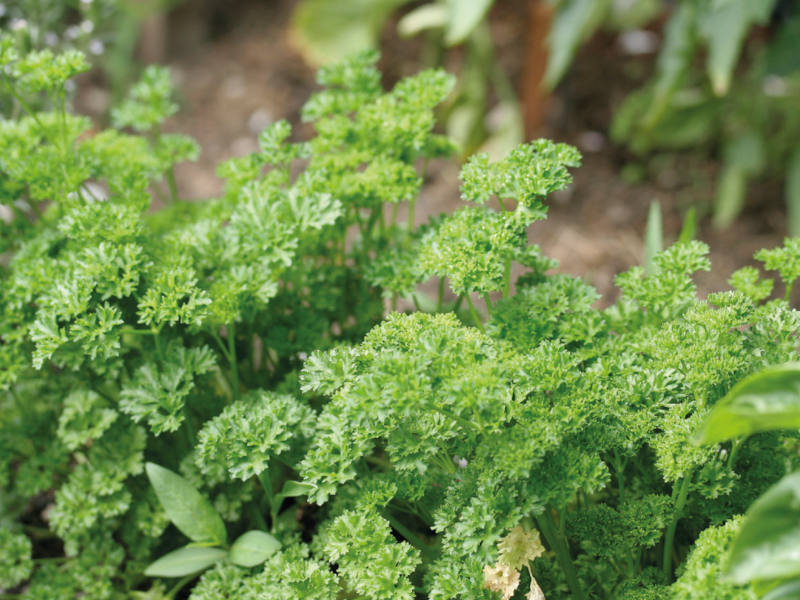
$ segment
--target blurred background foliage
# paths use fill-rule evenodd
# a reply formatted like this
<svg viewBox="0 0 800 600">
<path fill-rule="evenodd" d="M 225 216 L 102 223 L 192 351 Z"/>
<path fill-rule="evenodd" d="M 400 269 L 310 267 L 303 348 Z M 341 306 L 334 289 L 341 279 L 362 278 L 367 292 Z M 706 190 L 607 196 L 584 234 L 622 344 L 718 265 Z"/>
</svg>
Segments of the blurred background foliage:
<svg viewBox="0 0 800 600">
<path fill-rule="evenodd" d="M 741 214 L 753 182 L 768 179 L 781 183 L 786 204 L 786 229 L 793 235 L 800 234 L 800 8 L 793 0 L 532 0 L 511 3 L 507 0 L 288 0 L 292 14 L 285 26 L 292 42 L 312 68 L 341 58 L 353 52 L 380 45 L 387 32 L 420 41 L 416 68 L 448 65 L 457 54 L 458 87 L 441 112 L 448 133 L 460 144 L 462 159 L 479 150 L 499 157 L 520 142 L 542 132 L 552 99 L 570 79 L 578 53 L 599 32 L 612 32 L 629 55 L 657 53 L 654 64 L 622 102 L 618 102 L 603 134 L 630 152 L 631 159 L 620 175 L 631 182 L 650 176 L 667 154 L 690 152 L 718 162 L 712 199 L 698 208 L 700 216 L 710 211 L 713 225 L 725 229 Z M 166 17 L 179 6 L 217 19 L 221 9 L 236 11 L 236 3 L 207 0 L 0 0 L 0 27 L 13 32 L 21 50 L 79 48 L 89 54 L 107 84 L 111 104 L 122 97 L 145 63 L 163 61 L 170 34 Z M 492 10 L 511 10 L 528 25 L 526 39 L 517 40 L 517 51 L 523 58 L 522 78 L 513 76 L 499 59 L 490 21 Z M 0 97 L 5 112 L 13 110 L 13 98 Z M 267 6 L 284 0 L 261 0 Z"/>
<path fill-rule="evenodd" d="M 542 90 L 553 90 L 568 72 L 579 47 L 601 28 L 623 32 L 633 54 L 660 42 L 654 74 L 619 107 L 610 126 L 612 138 L 642 156 L 656 150 L 678 151 L 695 147 L 719 156 L 724 164 L 717 179 L 713 224 L 725 228 L 741 213 L 750 180 L 765 175 L 785 179 L 788 228 L 793 235 L 800 234 L 800 32 L 800 9 L 797 2 L 766 0 L 532 0 L 531 27 L 546 32 L 546 68 L 536 83 Z M 495 59 L 485 20 L 494 0 L 437 0 L 422 4 L 405 0 L 302 0 L 294 13 L 293 33 L 307 59 L 315 63 L 337 60 L 355 49 L 375 46 L 390 16 L 400 9 L 404 13 L 397 26 L 401 35 L 427 35 L 432 50 L 427 55 L 430 66 L 439 65 L 446 51 L 463 44 L 465 56 L 459 77 L 460 85 L 446 112 L 449 133 L 460 142 L 466 155 L 481 147 L 501 154 L 524 138 L 522 111 L 506 75 Z M 494 127 L 489 124 L 493 109 L 501 117 Z M 529 131 L 541 123 L 528 123 Z"/>
</svg>

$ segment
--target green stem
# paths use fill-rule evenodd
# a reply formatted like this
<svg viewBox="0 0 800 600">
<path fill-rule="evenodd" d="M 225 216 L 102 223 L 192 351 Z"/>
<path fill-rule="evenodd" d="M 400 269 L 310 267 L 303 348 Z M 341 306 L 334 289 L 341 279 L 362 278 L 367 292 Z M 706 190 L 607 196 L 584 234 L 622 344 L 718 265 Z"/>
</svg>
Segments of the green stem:
<svg viewBox="0 0 800 600">
<path fill-rule="evenodd" d="M 196 576 L 194 575 L 187 575 L 178 581 L 166 594 L 165 599 L 172 600 L 179 591 Z"/>
<path fill-rule="evenodd" d="M 270 511 L 270 531 L 275 531 L 278 512 L 280 505 L 280 500 L 275 497 L 269 475 L 269 470 L 259 473 L 258 478 L 265 493 Z"/>
<path fill-rule="evenodd" d="M 445 279 L 444 277 L 441 277 L 439 281 L 438 287 L 437 300 L 437 307 L 436 312 L 441 312 L 443 308 Z"/>
<path fill-rule="evenodd" d="M 792 281 L 786 284 L 785 301 L 788 303 L 790 300 L 791 295 L 794 283 L 794 281 Z"/>
<path fill-rule="evenodd" d="M 556 558 L 566 577 L 567 583 L 570 590 L 572 600 L 585 600 L 586 596 L 584 592 L 574 565 L 571 558 L 568 546 L 565 540 L 559 533 L 550 509 L 546 508 L 544 512 L 536 518 L 537 524 L 539 529 L 556 555 Z"/>
<path fill-rule="evenodd" d="M 170 201 L 173 203 L 178 200 L 178 194 L 176 181 L 174 171 L 174 167 L 170 166 L 166 173 L 166 178 L 169 190 L 170 196 Z"/>
<path fill-rule="evenodd" d="M 248 508 L 251 514 L 251 516 L 256 526 L 260 529 L 266 531 L 267 529 L 267 525 L 265 520 L 256 502 L 248 502 Z"/>
<path fill-rule="evenodd" d="M 727 463 L 727 469 L 733 469 L 736 456 L 742 444 L 743 440 L 741 438 L 733 441 L 731 447 L 728 458 Z"/>
<path fill-rule="evenodd" d="M 487 311 L 490 317 L 491 316 L 493 308 L 493 304 L 492 303 L 491 298 L 488 292 L 484 292 L 483 297 L 484 300 L 486 305 Z"/>
<path fill-rule="evenodd" d="M 614 460 L 614 468 L 617 479 L 619 496 L 620 503 L 624 502 L 625 495 L 624 482 L 624 473 L 625 465 L 616 448 L 613 450 Z"/>
<path fill-rule="evenodd" d="M 415 307 L 418 312 L 423 312 L 421 307 L 417 296 L 416 293 L 412 293 L 411 296 L 413 303 Z"/>
<path fill-rule="evenodd" d="M 194 448 L 197 444 L 195 428 L 194 428 L 188 408 L 184 403 L 183 411 L 184 413 L 184 419 L 186 426 L 186 430 L 188 438 L 190 444 L 190 448 Z"/>
<path fill-rule="evenodd" d="M 44 126 L 37 115 L 25 101 L 17 92 L 7 75 L 3 73 L 2 76 L 4 82 L 10 93 L 22 108 L 23 108 L 39 127 L 42 131 L 42 134 L 45 135 L 45 130 Z"/>
<path fill-rule="evenodd" d="M 231 370 L 232 382 L 234 401 L 238 400 L 240 391 L 239 386 L 239 379 L 237 359 L 235 343 L 235 325 L 232 321 L 227 329 L 228 339 L 228 358 Z"/>
<path fill-rule="evenodd" d="M 506 262 L 504 272 L 504 278 L 502 296 L 503 298 L 507 298 L 510 296 L 511 276 L 511 271 L 512 261 L 510 257 Z"/>
<path fill-rule="evenodd" d="M 458 297 L 454 303 L 452 308 L 451 311 L 456 313 L 458 312 L 460 308 L 462 303 L 463 303 L 464 296 L 463 294 Z"/>
<path fill-rule="evenodd" d="M 408 201 L 408 208 L 407 225 L 408 231 L 414 231 L 415 215 L 415 210 L 416 198 L 413 198 Z"/>
<path fill-rule="evenodd" d="M 160 334 L 160 330 L 153 329 L 152 331 L 157 358 L 158 357 L 160 361 L 165 361 L 165 356 L 161 342 Z"/>
<path fill-rule="evenodd" d="M 421 538 L 407 527 L 388 510 L 383 510 L 381 514 L 399 534 L 403 536 L 407 541 L 426 555 L 430 555 L 430 547 L 421 540 Z"/>
<path fill-rule="evenodd" d="M 485 332 L 484 326 L 474 305 L 469 294 L 464 294 L 468 304 L 470 313 L 477 327 L 483 332 Z"/>
<path fill-rule="evenodd" d="M 681 482 L 673 487 L 673 498 L 676 498 L 674 510 L 672 518 L 665 535 L 663 559 L 663 577 L 665 584 L 671 580 L 672 570 L 672 556 L 676 529 L 686 503 L 692 478 L 691 472 L 685 476 Z"/>
</svg>

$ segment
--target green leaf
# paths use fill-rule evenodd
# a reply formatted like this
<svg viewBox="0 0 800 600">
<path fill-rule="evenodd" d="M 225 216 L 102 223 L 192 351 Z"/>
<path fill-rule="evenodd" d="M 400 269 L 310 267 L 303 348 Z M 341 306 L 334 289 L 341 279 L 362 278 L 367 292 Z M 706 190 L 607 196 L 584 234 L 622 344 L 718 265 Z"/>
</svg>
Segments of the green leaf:
<svg viewBox="0 0 800 600">
<path fill-rule="evenodd" d="M 696 46 L 695 31 L 695 8 L 694 3 L 682 1 L 674 11 L 665 28 L 664 41 L 657 61 L 655 82 L 653 88 L 653 97 L 649 104 L 648 109 L 642 120 L 644 129 L 651 130 L 657 125 L 670 105 L 674 94 L 680 85 L 686 72 L 690 67 Z"/>
<path fill-rule="evenodd" d="M 644 265 L 645 269 L 648 274 L 654 272 L 654 267 L 653 260 L 656 254 L 663 250 L 663 232 L 661 208 L 659 202 L 652 202 L 650 206 L 646 228 L 644 244 L 645 248 Z"/>
<path fill-rule="evenodd" d="M 494 0 L 447 0 L 447 5 L 449 12 L 449 19 L 445 33 L 445 45 L 450 46 L 462 43 L 474 30 L 485 16 L 492 4 Z"/>
<path fill-rule="evenodd" d="M 797 600 L 800 596 L 800 578 L 786 582 L 782 582 L 770 590 L 766 595 L 762 596 L 761 600 Z"/>
<path fill-rule="evenodd" d="M 792 155 L 789 161 L 786 172 L 786 182 L 785 193 L 786 197 L 788 229 L 790 236 L 796 236 L 800 235 L 800 147 L 798 147 Z"/>
<path fill-rule="evenodd" d="M 419 7 L 409 12 L 400 19 L 397 26 L 398 33 L 402 36 L 410 37 L 424 30 L 441 27 L 447 25 L 449 13 L 447 7 L 439 3 L 430 3 Z"/>
<path fill-rule="evenodd" d="M 699 33 L 708 43 L 707 68 L 714 92 L 719 96 L 726 94 L 729 88 L 732 75 L 751 24 L 764 24 L 772 12 L 776 0 L 763 0 L 756 2 L 749 0 L 728 0 L 724 2 L 708 3 L 707 8 L 699 19 Z"/>
<path fill-rule="evenodd" d="M 697 229 L 697 212 L 695 207 L 691 207 L 687 212 L 684 218 L 683 224 L 678 239 L 678 243 L 686 243 L 694 239 Z"/>
<path fill-rule="evenodd" d="M 762 431 L 800 427 L 800 362 L 793 362 L 763 370 L 746 378 L 733 387 L 727 395 L 715 405 L 697 438 L 700 443 L 711 444 Z"/>
<path fill-rule="evenodd" d="M 268 533 L 258 530 L 251 530 L 241 535 L 233 544 L 230 551 L 230 560 L 235 564 L 245 567 L 252 567 L 262 563 L 270 556 L 276 552 L 281 546 L 280 542 Z"/>
<path fill-rule="evenodd" d="M 800 472 L 789 474 L 765 492 L 751 507 L 746 514 L 739 533 L 733 544 L 726 569 L 732 581 L 742 584 L 755 580 L 775 579 L 800 575 L 800 485 Z"/>
<path fill-rule="evenodd" d="M 145 569 L 144 574 L 150 577 L 181 577 L 201 572 L 221 560 L 227 555 L 226 551 L 220 548 L 200 547 L 189 545 L 164 555 L 152 563 Z"/>
<path fill-rule="evenodd" d="M 307 60 L 317 64 L 327 64 L 341 60 L 354 53 L 375 47 L 380 32 L 389 16 L 396 8 L 410 0 L 350 0 L 346 2 L 332 2 L 328 0 L 305 0 L 298 5 L 294 14 L 292 24 L 292 33 L 293 39 Z"/>
<path fill-rule="evenodd" d="M 731 225 L 742 209 L 746 195 L 747 179 L 745 171 L 739 165 L 726 165 L 718 181 L 712 222 L 716 228 L 725 228 Z"/>
<path fill-rule="evenodd" d="M 153 463 L 147 462 L 146 467 L 146 472 L 158 498 L 168 517 L 177 528 L 188 537 L 198 543 L 211 542 L 217 545 L 225 545 L 227 540 L 225 527 L 221 518 L 209 502 L 195 488 L 179 475 L 165 468 Z"/>
<path fill-rule="evenodd" d="M 308 495 L 314 488 L 312 485 L 304 482 L 290 480 L 285 482 L 279 496 L 286 498 Z"/>
<path fill-rule="evenodd" d="M 547 68 L 544 79 L 545 86 L 550 89 L 554 88 L 564 76 L 579 45 L 593 33 L 604 17 L 611 3 L 607 0 L 567 0 L 562 2 L 554 18 L 548 40 L 549 55 Z"/>
</svg>

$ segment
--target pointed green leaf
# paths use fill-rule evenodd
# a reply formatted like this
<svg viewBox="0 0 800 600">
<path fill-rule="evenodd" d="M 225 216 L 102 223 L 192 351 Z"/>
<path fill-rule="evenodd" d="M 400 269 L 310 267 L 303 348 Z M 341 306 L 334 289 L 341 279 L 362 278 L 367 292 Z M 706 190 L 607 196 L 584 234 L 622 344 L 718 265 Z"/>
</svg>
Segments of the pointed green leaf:
<svg viewBox="0 0 800 600">
<path fill-rule="evenodd" d="M 644 244 L 645 248 L 644 263 L 645 270 L 649 274 L 654 272 L 655 268 L 653 260 L 656 255 L 663 250 L 663 232 L 661 208 L 659 202 L 652 202 L 650 206 L 646 228 Z"/>
<path fill-rule="evenodd" d="M 678 243 L 687 243 L 694 239 L 697 229 L 697 212 L 695 207 L 691 207 L 687 212 L 684 218 L 683 224 L 678 239 Z"/>
<path fill-rule="evenodd" d="M 195 542 L 211 542 L 217 545 L 225 545 L 227 539 L 225 527 L 221 518 L 209 502 L 195 488 L 179 475 L 165 468 L 153 463 L 146 463 L 146 472 L 160 502 L 168 517 L 179 530 Z"/>
<path fill-rule="evenodd" d="M 746 514 L 739 533 L 732 546 L 726 570 L 731 580 L 737 583 L 742 584 L 755 580 L 776 579 L 800 575 L 800 485 L 800 472 L 796 472 L 785 477 L 766 492 L 753 504 Z"/>
<path fill-rule="evenodd" d="M 281 545 L 279 541 L 267 533 L 259 530 L 251 530 L 241 535 L 233 544 L 230 551 L 230 559 L 234 564 L 245 567 L 252 567 L 262 563 L 279 549 Z"/>
<path fill-rule="evenodd" d="M 698 442 L 707 444 L 716 443 L 761 431 L 794 428 L 800 427 L 800 363 L 793 362 L 763 370 L 746 378 L 733 387 L 729 393 L 715 405 L 698 436 Z"/>
<path fill-rule="evenodd" d="M 312 485 L 304 482 L 290 480 L 285 482 L 279 495 L 284 498 L 296 497 L 309 494 L 314 488 Z"/>
<path fill-rule="evenodd" d="M 186 546 L 161 557 L 149 565 L 143 573 L 148 577 L 181 577 L 200 572 L 221 560 L 227 555 L 226 551 L 220 548 Z"/>
</svg>

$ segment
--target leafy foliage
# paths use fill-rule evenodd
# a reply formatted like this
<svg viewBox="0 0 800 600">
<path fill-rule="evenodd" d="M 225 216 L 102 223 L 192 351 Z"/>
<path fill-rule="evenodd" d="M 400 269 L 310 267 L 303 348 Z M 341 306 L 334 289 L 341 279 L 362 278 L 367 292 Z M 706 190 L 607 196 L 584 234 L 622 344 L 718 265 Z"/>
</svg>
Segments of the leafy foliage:
<svg viewBox="0 0 800 600">
<path fill-rule="evenodd" d="M 580 156 L 569 146 L 534 140 L 498 162 L 478 154 L 463 169 L 461 194 L 471 205 L 417 227 L 413 211 L 424 178 L 417 167 L 454 149 L 446 138 L 434 132 L 433 110 L 453 89 L 449 75 L 428 70 L 383 91 L 372 52 L 320 71 L 321 87 L 302 112 L 317 133 L 306 141 L 294 141 L 287 122 L 272 123 L 259 137 L 259 150 L 219 166 L 227 186 L 219 198 L 186 203 L 171 183 L 171 166 L 191 148 L 165 141 L 159 126 L 173 110 L 166 72 L 150 69 L 116 120 L 135 131 L 91 131 L 87 120 L 65 111 L 35 112 L 0 122 L 2 203 L 17 208 L 8 230 L 0 303 L 0 480 L 3 484 L 0 585 L 31 598 L 169 597 L 161 578 L 178 577 L 192 599 L 470 598 L 599 598 L 708 597 L 739 514 L 798 462 L 796 430 L 699 447 L 691 444 L 701 423 L 738 381 L 768 366 L 796 360 L 799 317 L 786 300 L 767 300 L 770 288 L 752 268 L 733 276 L 735 290 L 698 298 L 692 275 L 711 268 L 704 243 L 686 240 L 653 255 L 650 269 L 635 267 L 616 278 L 622 293 L 617 303 L 599 310 L 596 290 L 574 277 L 547 274 L 556 265 L 527 242 L 527 226 L 546 215 L 545 196 L 567 185 Z M 82 59 L 72 54 L 59 58 L 5 56 L 8 77 L 19 94 L 59 94 Z M 795 240 L 760 256 L 791 285 Z M 384 313 L 402 298 L 427 310 Z M 430 299 L 419 285 L 433 279 L 440 292 Z M 730 585 L 731 597 L 748 597 L 751 587 Z"/>
</svg>

